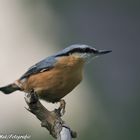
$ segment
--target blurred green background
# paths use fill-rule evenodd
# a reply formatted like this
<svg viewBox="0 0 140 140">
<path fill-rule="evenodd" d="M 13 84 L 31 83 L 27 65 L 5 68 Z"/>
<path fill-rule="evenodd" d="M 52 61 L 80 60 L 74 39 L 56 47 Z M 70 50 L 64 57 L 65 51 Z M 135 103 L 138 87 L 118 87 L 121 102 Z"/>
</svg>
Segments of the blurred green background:
<svg viewBox="0 0 140 140">
<path fill-rule="evenodd" d="M 140 66 L 139 60 L 140 46 L 140 2 L 136 0 L 77 0 L 73 1 L 63 0 L 0 0 L 0 83 L 0 87 L 14 81 L 24 73 L 26 69 L 38 61 L 72 44 L 79 43 L 87 44 L 93 46 L 98 49 L 108 49 L 113 50 L 113 52 L 94 60 L 86 68 L 83 82 L 70 94 L 65 98 L 67 103 L 67 111 L 64 118 L 71 128 L 78 132 L 78 140 L 84 140 L 88 139 L 93 140 L 133 140 L 140 139 L 140 113 L 139 109 L 140 103 L 140 88 L 139 84 L 140 80 L 139 76 Z M 31 140 L 45 140 L 47 139 L 54 140 L 45 129 L 40 127 L 40 122 L 31 114 L 24 109 L 26 105 L 24 99 L 24 94 L 20 92 L 17 92 L 8 96 L 0 94 L 0 109 L 1 113 L 0 118 L 0 134 L 26 134 L 31 135 Z M 58 106 L 58 104 L 52 105 L 43 102 L 43 104 L 51 109 Z"/>
</svg>

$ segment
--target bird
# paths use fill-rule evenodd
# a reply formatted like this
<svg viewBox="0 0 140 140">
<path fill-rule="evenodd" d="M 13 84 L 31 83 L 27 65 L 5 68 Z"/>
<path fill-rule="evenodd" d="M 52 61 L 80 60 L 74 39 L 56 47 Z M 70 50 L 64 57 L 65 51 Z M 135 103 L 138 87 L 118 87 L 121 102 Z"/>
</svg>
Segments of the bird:
<svg viewBox="0 0 140 140">
<path fill-rule="evenodd" d="M 51 56 L 48 57 L 42 60 L 29 68 L 20 78 L 16 80 L 12 83 L 2 87 L 0 87 L 0 91 L 4 93 L 5 94 L 9 94 L 14 92 L 18 90 L 30 94 L 32 91 L 36 93 L 40 99 L 53 103 L 60 102 L 62 101 L 62 98 L 72 91 L 77 85 L 79 85 L 83 78 L 83 72 L 84 68 L 89 61 L 101 55 L 103 55 L 111 52 L 111 50 L 98 50 L 88 45 L 82 44 L 73 44 L 75 45 L 71 45 L 60 51 Z"/>
</svg>

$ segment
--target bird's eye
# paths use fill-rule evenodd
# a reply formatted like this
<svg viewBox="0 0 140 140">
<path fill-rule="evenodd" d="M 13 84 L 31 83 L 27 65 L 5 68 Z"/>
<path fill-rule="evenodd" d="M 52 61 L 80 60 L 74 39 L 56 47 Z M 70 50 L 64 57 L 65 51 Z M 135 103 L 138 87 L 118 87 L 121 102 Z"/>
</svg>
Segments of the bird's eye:
<svg viewBox="0 0 140 140">
<path fill-rule="evenodd" d="M 89 48 L 85 48 L 85 52 L 88 53 L 92 52 L 91 51 L 91 49 Z"/>
</svg>

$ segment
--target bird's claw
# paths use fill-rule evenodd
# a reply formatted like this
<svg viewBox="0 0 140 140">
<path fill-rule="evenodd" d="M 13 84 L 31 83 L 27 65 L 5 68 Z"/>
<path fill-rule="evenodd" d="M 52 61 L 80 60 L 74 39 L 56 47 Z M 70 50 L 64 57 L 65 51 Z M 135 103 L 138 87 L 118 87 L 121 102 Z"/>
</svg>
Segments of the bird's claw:
<svg viewBox="0 0 140 140">
<path fill-rule="evenodd" d="M 31 92 L 29 93 L 25 93 L 25 98 L 26 102 L 28 102 L 30 104 L 36 103 L 38 101 L 38 97 L 36 93 L 35 92 Z"/>
<path fill-rule="evenodd" d="M 61 99 L 60 101 L 60 105 L 59 110 L 60 110 L 60 114 L 62 117 L 65 113 L 65 108 L 66 104 L 65 100 Z"/>
</svg>

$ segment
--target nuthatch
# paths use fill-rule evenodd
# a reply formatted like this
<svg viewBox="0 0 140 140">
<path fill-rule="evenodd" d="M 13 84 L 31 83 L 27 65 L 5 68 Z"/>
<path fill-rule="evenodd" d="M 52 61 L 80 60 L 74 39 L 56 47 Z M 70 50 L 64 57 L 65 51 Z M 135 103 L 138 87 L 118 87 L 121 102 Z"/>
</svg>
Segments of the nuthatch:
<svg viewBox="0 0 140 140">
<path fill-rule="evenodd" d="M 25 93 L 29 93 L 33 90 L 39 97 L 39 98 L 53 103 L 58 102 L 66 95 L 72 91 L 81 81 L 83 76 L 83 70 L 85 63 L 95 57 L 112 52 L 109 50 L 98 50 L 92 47 L 87 45 L 82 45 L 76 44 L 70 46 L 59 52 L 49 57 L 48 57 L 29 68 L 25 74 L 24 74 L 17 80 L 13 83 L 6 86 L 0 88 L 0 92 L 1 91 L 6 94 L 9 94 L 17 90 L 24 91 Z"/>
</svg>

